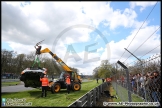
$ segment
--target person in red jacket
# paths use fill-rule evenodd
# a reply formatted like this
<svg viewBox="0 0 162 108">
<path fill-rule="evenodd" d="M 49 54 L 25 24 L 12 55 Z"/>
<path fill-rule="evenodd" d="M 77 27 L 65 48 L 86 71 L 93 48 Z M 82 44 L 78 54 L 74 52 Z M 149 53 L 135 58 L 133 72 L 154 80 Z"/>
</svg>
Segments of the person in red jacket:
<svg viewBox="0 0 162 108">
<path fill-rule="evenodd" d="M 66 79 L 67 92 L 69 94 L 70 93 L 70 89 L 71 85 L 70 76 L 67 76 Z"/>
<path fill-rule="evenodd" d="M 41 97 L 43 97 L 44 93 L 46 98 L 47 94 L 47 91 L 49 82 L 47 76 L 45 74 L 43 78 L 40 78 L 40 80 L 42 83 L 42 92 Z"/>
</svg>

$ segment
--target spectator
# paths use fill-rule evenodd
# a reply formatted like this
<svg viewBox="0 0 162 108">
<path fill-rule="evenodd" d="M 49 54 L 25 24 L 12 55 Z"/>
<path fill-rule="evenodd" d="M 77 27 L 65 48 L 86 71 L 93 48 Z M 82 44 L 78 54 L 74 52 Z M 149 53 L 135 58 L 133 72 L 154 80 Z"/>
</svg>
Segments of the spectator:
<svg viewBox="0 0 162 108">
<path fill-rule="evenodd" d="M 151 74 L 151 72 L 147 72 L 147 75 L 150 76 Z"/>
<path fill-rule="evenodd" d="M 137 93 L 137 81 L 136 83 L 137 79 L 137 74 L 135 74 L 134 77 L 134 93 Z"/>
<path fill-rule="evenodd" d="M 145 84 L 146 96 L 146 101 L 151 101 L 151 92 L 149 88 L 149 85 L 151 82 L 150 74 L 147 74 L 146 77 Z"/>
<path fill-rule="evenodd" d="M 143 99 L 145 99 L 145 95 L 144 82 L 145 82 L 144 78 L 145 76 L 141 74 L 140 77 L 139 81 L 140 79 L 140 97 L 141 95 Z"/>
<path fill-rule="evenodd" d="M 134 94 L 135 90 L 134 92 L 135 88 L 134 90 L 135 84 L 135 76 L 133 76 L 131 80 L 132 87 L 132 91 Z"/>
<path fill-rule="evenodd" d="M 137 88 L 137 94 L 139 95 L 140 83 L 140 78 L 141 74 L 139 73 L 138 72 L 136 80 Z"/>
<path fill-rule="evenodd" d="M 125 80 L 123 75 L 121 78 L 122 85 L 124 88 L 124 80 Z"/>
<path fill-rule="evenodd" d="M 158 98 L 159 96 L 158 97 L 159 93 L 158 95 L 160 87 L 161 83 L 160 85 L 161 79 L 161 77 L 160 77 L 158 72 L 156 71 L 157 72 L 153 72 L 152 83 L 151 81 L 152 91 L 151 95 L 152 93 L 153 102 L 158 102 L 161 100 Z"/>
</svg>

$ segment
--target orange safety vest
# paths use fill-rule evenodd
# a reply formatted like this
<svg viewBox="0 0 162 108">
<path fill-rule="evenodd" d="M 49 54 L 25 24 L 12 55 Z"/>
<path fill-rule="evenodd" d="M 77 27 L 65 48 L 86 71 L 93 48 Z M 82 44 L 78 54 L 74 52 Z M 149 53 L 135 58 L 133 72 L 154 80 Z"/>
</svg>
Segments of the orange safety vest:
<svg viewBox="0 0 162 108">
<path fill-rule="evenodd" d="M 107 78 L 107 80 L 106 78 L 107 82 L 111 82 L 111 78 Z"/>
<path fill-rule="evenodd" d="M 41 79 L 40 77 L 40 81 L 42 81 L 42 86 L 48 86 L 49 80 L 48 82 L 48 78 L 43 78 Z"/>
<path fill-rule="evenodd" d="M 68 84 L 72 83 L 70 81 L 70 78 L 66 78 L 66 83 Z"/>
</svg>

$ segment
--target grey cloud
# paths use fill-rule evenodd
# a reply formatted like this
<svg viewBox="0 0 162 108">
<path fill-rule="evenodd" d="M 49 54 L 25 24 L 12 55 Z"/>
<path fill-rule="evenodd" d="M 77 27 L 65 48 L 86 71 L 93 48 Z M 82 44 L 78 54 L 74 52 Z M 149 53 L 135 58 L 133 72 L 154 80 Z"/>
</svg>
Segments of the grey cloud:
<svg viewBox="0 0 162 108">
<path fill-rule="evenodd" d="M 17 43 L 21 43 L 30 45 L 31 43 L 32 45 L 32 40 L 34 40 L 35 34 L 40 35 L 36 33 L 33 30 L 33 28 L 29 27 L 29 20 L 28 20 L 29 18 L 24 16 L 19 8 L 13 6 L 4 2 L 2 4 L 2 36 L 4 32 L 5 36 L 6 37 L 4 38 L 9 39 Z M 15 34 L 9 34 L 8 32 L 12 30 L 16 32 L 12 32 Z M 24 38 L 23 34 L 24 35 L 30 36 L 28 38 Z M 18 34 L 19 33 L 21 34 Z"/>
<path fill-rule="evenodd" d="M 44 39 L 47 41 L 43 42 L 48 45 L 52 45 L 56 36 L 64 29 L 69 25 L 70 27 L 70 22 L 73 22 L 76 17 L 75 16 L 75 12 L 74 12 L 71 10 L 67 10 L 59 8 L 59 10 L 52 6 L 52 4 L 50 4 L 50 2 L 45 3 L 45 7 L 43 11 L 42 9 L 41 15 L 36 18 L 46 23 L 46 25 L 50 28 L 49 32 L 41 33 L 43 32 L 38 32 L 36 29 L 40 30 L 38 29 L 40 28 L 35 28 L 29 25 L 33 25 L 31 24 L 30 24 L 33 19 L 31 18 L 34 16 L 30 16 L 26 17 L 22 12 L 19 7 L 15 7 L 11 5 L 4 2 L 2 2 L 2 35 L 4 35 L 3 40 L 4 38 L 7 42 L 8 41 L 12 40 L 13 42 L 20 43 L 28 45 L 34 44 Z M 12 30 L 15 30 L 14 34 L 7 33 Z M 25 36 L 26 34 L 26 38 Z"/>
</svg>

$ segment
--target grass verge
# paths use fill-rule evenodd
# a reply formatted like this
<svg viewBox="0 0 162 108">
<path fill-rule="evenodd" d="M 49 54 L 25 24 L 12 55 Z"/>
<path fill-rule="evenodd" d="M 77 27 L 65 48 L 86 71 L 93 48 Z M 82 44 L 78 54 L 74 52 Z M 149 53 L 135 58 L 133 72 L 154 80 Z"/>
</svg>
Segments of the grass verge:
<svg viewBox="0 0 162 108">
<path fill-rule="evenodd" d="M 83 82 L 81 86 L 82 86 L 81 90 L 79 91 L 72 92 L 72 90 L 68 95 L 66 89 L 62 89 L 59 93 L 52 94 L 49 90 L 47 93 L 47 97 L 42 97 L 44 98 L 39 97 L 41 96 L 41 90 L 37 89 L 32 90 L 28 91 L 21 92 L 15 93 L 9 93 L 1 94 L 2 96 L 2 98 L 9 98 L 13 99 L 15 98 L 20 99 L 24 98 L 26 99 L 26 103 L 31 102 L 33 107 L 34 106 L 40 107 L 38 106 L 45 107 L 52 107 L 50 106 L 57 107 L 66 107 L 76 100 L 89 91 L 95 87 L 99 86 L 99 83 L 98 85 L 94 79 L 93 81 L 85 82 Z"/>
<path fill-rule="evenodd" d="M 128 103 L 128 90 L 125 88 L 119 85 L 117 85 L 117 87 L 118 95 L 117 93 L 113 86 L 110 86 L 110 90 L 109 88 L 110 92 L 111 95 L 115 95 L 119 98 L 115 99 L 117 98 L 113 98 L 113 102 L 123 102 L 127 101 Z M 145 101 L 140 98 L 142 97 L 139 97 L 139 96 L 135 94 L 131 94 L 131 98 L 132 102 L 143 102 Z M 119 106 L 121 105 L 117 106 L 112 106 L 115 107 L 130 107 L 128 106 L 124 106 L 126 105 L 122 106 L 124 105 Z"/>
<path fill-rule="evenodd" d="M 14 82 L 4 82 L 0 83 L 3 85 L 0 86 L 10 86 L 17 85 L 21 83 L 20 81 L 16 81 Z"/>
<path fill-rule="evenodd" d="M 117 89 L 119 94 L 120 93 L 120 97 L 119 98 L 121 98 L 121 100 L 123 101 L 123 100 L 127 100 L 128 101 L 128 90 L 125 88 L 119 85 L 117 86 Z M 138 95 L 135 94 L 131 94 L 131 99 L 132 99 L 132 102 L 144 102 L 144 100 L 141 99 Z M 121 98 L 122 95 L 122 98 Z M 114 90 L 116 92 L 116 91 Z M 122 100 L 122 99 L 124 99 Z"/>
</svg>

